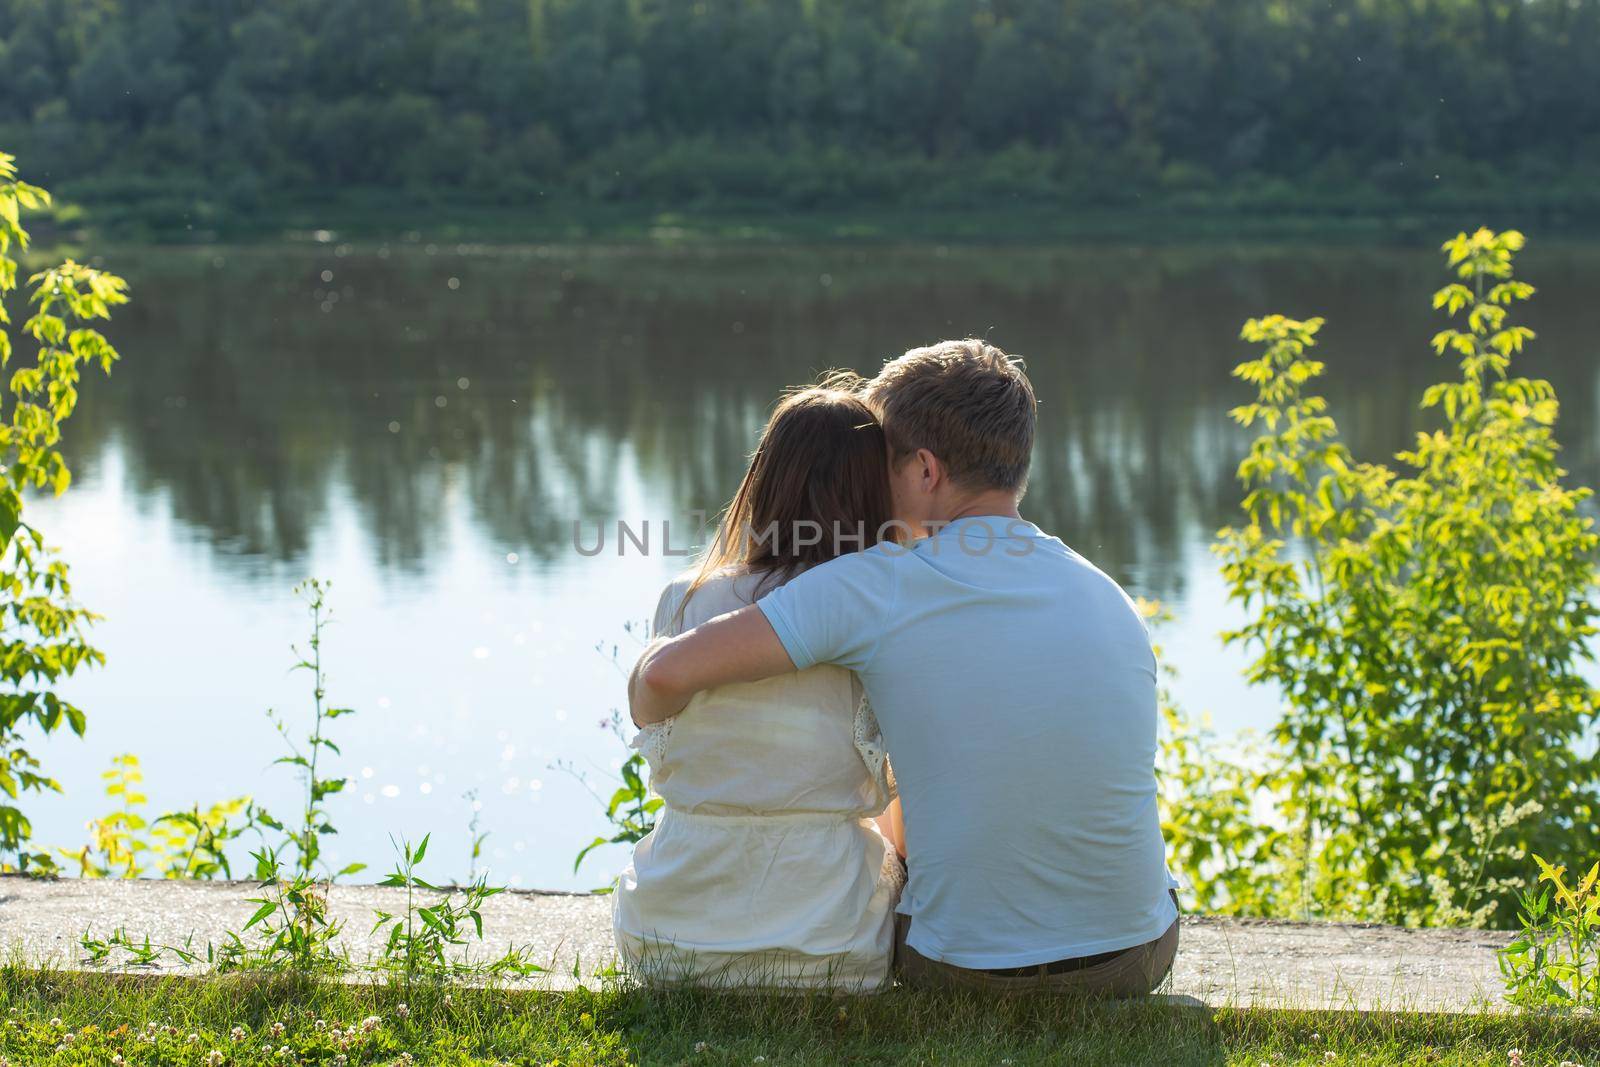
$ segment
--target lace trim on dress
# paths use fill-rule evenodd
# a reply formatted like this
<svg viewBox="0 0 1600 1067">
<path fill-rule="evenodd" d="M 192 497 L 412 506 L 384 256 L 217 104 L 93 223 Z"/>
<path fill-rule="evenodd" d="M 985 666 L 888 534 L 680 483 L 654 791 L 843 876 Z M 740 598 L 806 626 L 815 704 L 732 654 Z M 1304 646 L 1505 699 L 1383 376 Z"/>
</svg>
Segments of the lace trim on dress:
<svg viewBox="0 0 1600 1067">
<path fill-rule="evenodd" d="M 882 739 L 879 725 L 867 695 L 863 695 L 858 703 L 854 718 L 854 741 L 855 747 L 886 803 L 895 795 L 888 766 L 887 755 Z"/>
<path fill-rule="evenodd" d="M 645 726 L 637 733 L 629 746 L 641 753 L 653 769 L 657 769 L 665 758 L 674 719 L 668 719 L 662 722 Z"/>
<path fill-rule="evenodd" d="M 905 866 L 893 847 L 886 842 L 884 856 L 877 879 L 877 887 L 881 889 L 887 887 L 898 897 L 906 885 L 907 874 Z"/>
</svg>

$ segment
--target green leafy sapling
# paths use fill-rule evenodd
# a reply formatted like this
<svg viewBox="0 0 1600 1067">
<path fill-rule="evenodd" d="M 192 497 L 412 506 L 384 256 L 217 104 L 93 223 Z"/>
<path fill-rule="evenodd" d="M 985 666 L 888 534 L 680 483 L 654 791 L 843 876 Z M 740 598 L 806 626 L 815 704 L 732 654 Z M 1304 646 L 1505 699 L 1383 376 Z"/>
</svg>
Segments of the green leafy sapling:
<svg viewBox="0 0 1600 1067">
<path fill-rule="evenodd" d="M 1457 375 L 1425 391 L 1423 407 L 1438 423 L 1397 456 L 1398 468 L 1357 462 L 1342 443 L 1323 398 L 1306 391 L 1324 369 L 1313 357 L 1322 321 L 1270 316 L 1246 322 L 1242 336 L 1263 351 L 1234 370 L 1258 395 L 1231 413 L 1239 424 L 1259 431 L 1238 471 L 1245 488 L 1245 523 L 1222 531 L 1216 547 L 1231 594 L 1247 615 L 1225 638 L 1254 652 L 1246 677 L 1283 693 L 1285 712 L 1275 731 L 1281 791 L 1276 818 L 1304 844 L 1303 895 L 1317 914 L 1424 923 L 1464 914 L 1510 920 L 1511 900 L 1484 911 L 1495 889 L 1517 875 L 1522 855 L 1592 853 L 1600 816 L 1600 775 L 1586 747 L 1600 703 L 1585 674 L 1596 629 L 1596 533 L 1580 507 L 1590 490 L 1565 485 L 1553 429 L 1559 405 L 1549 382 L 1511 376 L 1511 364 L 1534 334 L 1511 320 L 1511 310 L 1534 292 L 1511 273 L 1522 234 L 1481 230 L 1443 245 L 1455 280 L 1435 293 L 1434 306 L 1455 321 L 1432 339 L 1435 352 L 1455 360 Z M 1480 848 L 1490 851 L 1481 864 L 1460 862 Z"/>
<path fill-rule="evenodd" d="M 33 828 L 18 804 L 22 794 L 61 791 L 32 749 L 29 734 L 49 735 L 64 726 L 81 737 L 86 727 L 85 712 L 56 693 L 56 686 L 82 668 L 103 663 L 103 654 L 88 643 L 85 630 L 97 617 L 74 601 L 67 566 L 53 553 L 40 530 L 23 520 L 25 492 L 47 490 L 59 496 L 70 484 L 71 472 L 60 449 L 62 426 L 75 413 L 83 369 L 92 366 L 108 375 L 119 354 L 92 324 L 110 316 L 111 308 L 127 301 L 125 282 L 116 276 L 71 260 L 29 276 L 31 311 L 15 339 L 8 299 L 18 287 L 18 253 L 27 250 L 30 236 L 21 224 L 21 212 L 48 206 L 50 194 L 18 179 L 14 156 L 0 152 L 0 367 L 12 373 L 0 397 L 0 631 L 0 872 L 52 873 L 57 865 L 48 852 L 28 848 Z M 18 342 L 28 344 L 29 356 L 18 362 Z"/>
<path fill-rule="evenodd" d="M 323 836 L 337 833 L 324 802 L 347 789 L 350 779 L 323 774 L 324 753 L 341 755 L 339 747 L 326 733 L 327 726 L 335 719 L 354 713 L 352 709 L 329 705 L 326 700 L 326 679 L 322 657 L 324 634 L 331 618 L 326 601 L 329 584 L 317 579 L 309 579 L 296 586 L 295 592 L 305 600 L 312 621 L 307 653 L 302 654 L 293 669 L 308 672 L 312 677 L 313 716 L 312 727 L 303 744 L 297 743 L 288 723 L 271 710 L 267 713 L 289 749 L 289 754 L 279 758 L 275 763 L 298 768 L 304 785 L 300 825 L 292 835 L 291 842 L 296 851 L 295 866 L 300 874 L 309 876 L 317 872 L 321 861 Z M 330 879 L 364 870 L 365 864 L 354 863 L 329 874 Z"/>
</svg>

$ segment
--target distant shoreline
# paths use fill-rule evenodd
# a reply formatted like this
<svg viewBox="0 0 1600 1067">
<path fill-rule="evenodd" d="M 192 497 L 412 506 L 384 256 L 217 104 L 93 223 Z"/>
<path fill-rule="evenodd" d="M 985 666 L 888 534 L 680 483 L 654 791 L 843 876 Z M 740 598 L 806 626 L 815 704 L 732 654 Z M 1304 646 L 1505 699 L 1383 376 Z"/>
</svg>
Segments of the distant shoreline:
<svg viewBox="0 0 1600 1067">
<path fill-rule="evenodd" d="M 1600 236 L 1600 215 L 1510 203 L 1447 207 L 1399 205 L 1381 210 L 1344 210 L 1321 204 L 1251 210 L 1171 203 L 1148 208 L 1026 205 L 988 210 L 893 207 L 795 211 L 760 205 L 678 209 L 638 204 L 571 203 L 534 208 L 493 205 L 369 202 L 359 194 L 323 203 L 283 203 L 247 213 L 220 213 L 205 204 L 80 204 L 66 200 L 54 212 L 33 222 L 36 244 L 47 245 L 83 241 L 174 245 L 320 239 L 469 241 L 492 244 L 604 241 L 661 243 L 794 242 L 880 243 L 910 241 L 1022 243 L 1122 240 L 1156 243 L 1204 240 L 1272 240 L 1293 238 L 1430 245 L 1454 232 L 1482 225 L 1532 227 L 1573 237 Z"/>
</svg>

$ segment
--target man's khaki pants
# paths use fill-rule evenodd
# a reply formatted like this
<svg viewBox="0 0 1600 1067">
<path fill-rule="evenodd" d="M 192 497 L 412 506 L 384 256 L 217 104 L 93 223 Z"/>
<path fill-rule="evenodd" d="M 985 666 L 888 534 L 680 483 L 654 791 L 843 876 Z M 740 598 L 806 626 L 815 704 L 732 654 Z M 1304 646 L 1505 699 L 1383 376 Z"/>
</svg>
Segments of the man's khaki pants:
<svg viewBox="0 0 1600 1067">
<path fill-rule="evenodd" d="M 1131 949 L 1105 962 L 1075 970 L 1050 973 L 1048 964 L 1018 969 L 1016 973 L 1000 974 L 964 968 L 926 958 L 905 943 L 910 924 L 909 916 L 896 916 L 895 973 L 900 982 L 912 987 L 1001 991 L 1045 990 L 1117 998 L 1139 997 L 1156 990 L 1171 972 L 1179 940 L 1179 925 L 1177 920 L 1156 940 Z"/>
</svg>

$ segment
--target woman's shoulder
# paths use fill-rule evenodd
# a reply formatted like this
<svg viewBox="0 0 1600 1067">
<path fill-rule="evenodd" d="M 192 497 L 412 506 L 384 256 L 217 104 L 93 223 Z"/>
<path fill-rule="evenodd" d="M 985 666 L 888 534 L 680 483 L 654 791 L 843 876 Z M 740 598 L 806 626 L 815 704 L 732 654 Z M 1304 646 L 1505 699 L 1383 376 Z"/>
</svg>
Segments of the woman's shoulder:
<svg viewBox="0 0 1600 1067">
<path fill-rule="evenodd" d="M 695 588 L 699 570 L 693 569 L 683 572 L 665 586 L 658 601 L 653 631 L 655 635 L 676 634 L 717 616 L 743 607 L 755 602 L 773 586 L 770 576 L 735 568 L 726 568 L 712 572 Z"/>
</svg>

